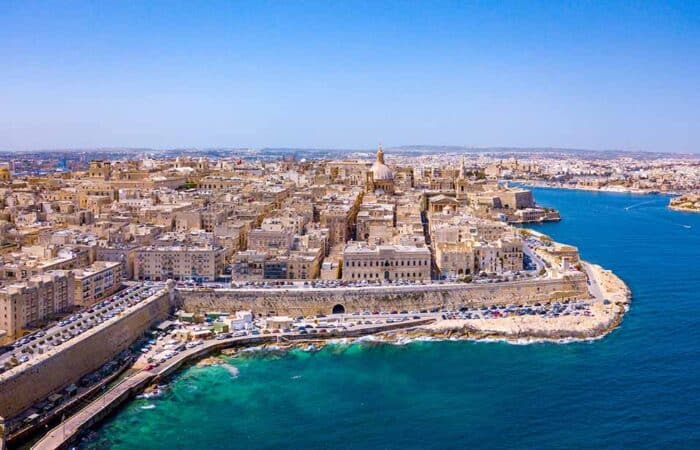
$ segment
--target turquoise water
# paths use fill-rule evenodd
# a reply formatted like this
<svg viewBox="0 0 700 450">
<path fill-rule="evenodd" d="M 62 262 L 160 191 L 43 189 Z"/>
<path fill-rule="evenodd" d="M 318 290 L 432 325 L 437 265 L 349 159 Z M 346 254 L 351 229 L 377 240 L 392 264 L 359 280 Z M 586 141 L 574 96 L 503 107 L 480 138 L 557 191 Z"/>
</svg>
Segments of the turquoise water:
<svg viewBox="0 0 700 450">
<path fill-rule="evenodd" d="M 234 358 L 228 361 L 240 371 L 236 378 L 224 367 L 191 367 L 177 375 L 168 393 L 157 400 L 135 400 L 99 428 L 85 446 L 89 448 L 143 449 L 320 448 L 364 449 L 369 448 L 551 448 L 700 448 L 700 214 L 667 211 L 667 197 L 536 189 L 537 201 L 561 209 L 564 221 L 536 227 L 559 240 L 578 245 L 584 258 L 615 270 L 633 290 L 632 308 L 621 327 L 603 339 L 590 343 L 513 345 L 502 343 L 446 342 L 419 342 L 404 346 L 361 344 L 330 347 L 313 354 L 296 351 L 279 356 Z"/>
</svg>

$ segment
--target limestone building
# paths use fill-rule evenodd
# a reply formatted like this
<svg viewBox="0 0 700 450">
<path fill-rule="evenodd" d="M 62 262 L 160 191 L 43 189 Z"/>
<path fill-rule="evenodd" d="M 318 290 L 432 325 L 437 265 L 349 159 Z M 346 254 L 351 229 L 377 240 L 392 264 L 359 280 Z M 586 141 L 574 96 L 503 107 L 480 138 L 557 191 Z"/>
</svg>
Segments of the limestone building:
<svg viewBox="0 0 700 450">
<path fill-rule="evenodd" d="M 73 304 L 73 277 L 71 273 L 66 271 L 53 271 L 34 276 L 20 283 L 11 284 L 0 289 L 0 329 L 6 332 L 3 338 L 8 342 L 20 338 L 30 326 L 39 324 L 43 321 L 58 313 L 67 311 Z"/>
<path fill-rule="evenodd" d="M 394 245 L 385 245 L 375 246 L 360 242 L 354 242 L 347 245 L 343 254 L 343 279 L 349 281 L 416 280 L 431 280 L 431 257 L 430 250 L 426 247 Z"/>
<path fill-rule="evenodd" d="M 160 281 L 170 279 L 180 280 L 199 279 L 206 281 L 213 281 L 223 271 L 225 251 L 222 247 L 208 246 L 151 246 L 141 248 L 135 251 L 134 266 L 134 280 L 145 280 Z"/>
<path fill-rule="evenodd" d="M 76 269 L 72 271 L 75 281 L 74 286 L 74 303 L 81 306 L 89 306 L 94 304 L 111 295 L 118 290 L 121 285 L 123 264 L 121 262 L 97 261 L 88 267 L 83 269 Z"/>
</svg>

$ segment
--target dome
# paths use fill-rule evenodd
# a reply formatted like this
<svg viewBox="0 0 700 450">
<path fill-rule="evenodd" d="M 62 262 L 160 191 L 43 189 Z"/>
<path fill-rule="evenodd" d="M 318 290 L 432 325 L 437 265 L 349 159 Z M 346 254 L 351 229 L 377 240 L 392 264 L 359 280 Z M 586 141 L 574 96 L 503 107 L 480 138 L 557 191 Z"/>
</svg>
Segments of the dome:
<svg viewBox="0 0 700 450">
<path fill-rule="evenodd" d="M 370 169 L 373 174 L 373 178 L 375 181 L 386 180 L 393 180 L 394 176 L 392 170 L 388 166 L 384 164 L 384 154 L 381 145 L 377 152 L 377 158 L 375 162 Z"/>
</svg>

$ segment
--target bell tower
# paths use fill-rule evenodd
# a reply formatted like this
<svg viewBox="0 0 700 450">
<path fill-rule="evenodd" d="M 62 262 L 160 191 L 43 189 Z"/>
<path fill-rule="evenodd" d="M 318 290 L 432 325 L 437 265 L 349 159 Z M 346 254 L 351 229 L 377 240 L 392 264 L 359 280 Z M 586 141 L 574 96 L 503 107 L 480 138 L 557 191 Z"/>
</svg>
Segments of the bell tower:
<svg viewBox="0 0 700 450">
<path fill-rule="evenodd" d="M 466 175 L 466 165 L 464 156 L 462 156 L 458 177 L 455 183 L 456 199 L 461 203 L 466 203 L 468 200 L 467 192 L 468 182 Z"/>
</svg>

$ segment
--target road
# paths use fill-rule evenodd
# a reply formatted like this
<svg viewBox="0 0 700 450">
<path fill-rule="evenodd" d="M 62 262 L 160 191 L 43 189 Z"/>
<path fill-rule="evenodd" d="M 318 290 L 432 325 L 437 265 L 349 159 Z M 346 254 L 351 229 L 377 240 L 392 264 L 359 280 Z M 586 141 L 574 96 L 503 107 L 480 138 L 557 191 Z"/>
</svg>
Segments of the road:
<svg viewBox="0 0 700 450">
<path fill-rule="evenodd" d="M 600 301 L 604 301 L 605 297 L 598 283 L 597 278 L 593 274 L 592 269 L 589 263 L 584 263 L 582 264 L 588 279 L 588 286 L 589 290 L 594 297 Z"/>
<path fill-rule="evenodd" d="M 99 417 L 103 409 L 114 402 L 118 404 L 132 393 L 146 386 L 151 382 L 161 376 L 166 376 L 176 369 L 186 361 L 195 356 L 202 356 L 212 351 L 229 347 L 238 344 L 259 344 L 278 341 L 278 337 L 311 339 L 330 338 L 336 338 L 350 335 L 369 334 L 399 327 L 404 328 L 429 323 L 430 319 L 418 319 L 384 325 L 366 325 L 358 326 L 344 333 L 304 336 L 298 333 L 287 333 L 276 335 L 245 336 L 220 340 L 207 341 L 200 346 L 182 351 L 155 369 L 140 371 L 133 375 L 126 378 L 49 432 L 33 446 L 31 450 L 52 450 L 58 448 L 62 448 L 83 430 L 91 425 L 94 418 Z"/>
</svg>

